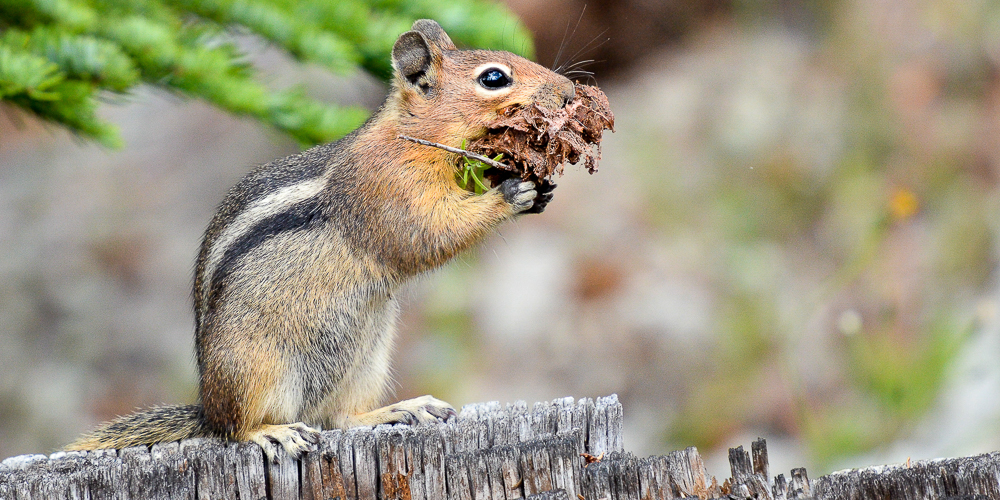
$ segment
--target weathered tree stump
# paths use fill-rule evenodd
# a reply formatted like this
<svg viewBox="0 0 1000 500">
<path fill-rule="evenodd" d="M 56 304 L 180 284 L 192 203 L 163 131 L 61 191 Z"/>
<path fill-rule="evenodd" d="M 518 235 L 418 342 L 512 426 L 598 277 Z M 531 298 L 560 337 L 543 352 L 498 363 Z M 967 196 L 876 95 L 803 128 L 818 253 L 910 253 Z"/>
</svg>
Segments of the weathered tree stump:
<svg viewBox="0 0 1000 500">
<path fill-rule="evenodd" d="M 0 463 L 0 499 L 247 499 L 372 500 L 376 499 L 549 500 L 631 500 L 687 498 L 768 499 L 1000 499 L 1000 452 L 972 457 L 839 472 L 810 481 L 804 469 L 794 469 L 787 480 L 783 474 L 771 478 L 764 440 L 753 442 L 750 454 L 741 447 L 730 449 L 731 476 L 721 482 L 708 475 L 698 451 L 690 448 L 665 455 L 640 459 L 622 450 L 622 408 L 615 395 L 595 400 L 566 398 L 529 407 L 522 401 L 504 407 L 495 402 L 465 406 L 456 422 L 414 428 L 400 425 L 325 431 L 316 449 L 295 461 L 280 451 L 275 464 L 266 461 L 258 445 L 211 439 L 193 439 L 148 447 L 12 457 Z"/>
</svg>

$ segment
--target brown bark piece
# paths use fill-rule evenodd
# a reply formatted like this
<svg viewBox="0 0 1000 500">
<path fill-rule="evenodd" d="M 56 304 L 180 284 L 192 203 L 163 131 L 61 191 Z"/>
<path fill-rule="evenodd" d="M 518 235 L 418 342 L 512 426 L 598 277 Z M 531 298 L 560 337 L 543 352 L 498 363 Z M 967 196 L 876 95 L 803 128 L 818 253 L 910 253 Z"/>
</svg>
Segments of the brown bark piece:
<svg viewBox="0 0 1000 500">
<path fill-rule="evenodd" d="M 489 126 L 486 134 L 469 145 L 467 150 L 493 158 L 498 154 L 504 155 L 499 162 L 512 174 L 537 183 L 549 182 L 554 174 L 562 175 L 564 163 L 579 164 L 581 161 L 591 175 L 597 170 L 597 162 L 600 158 L 600 143 L 605 129 L 614 131 L 614 117 L 605 94 L 597 87 L 577 84 L 576 97 L 563 108 L 552 110 L 534 104 L 530 106 L 515 106 L 503 110 L 499 119 Z M 503 172 L 487 172 L 487 176 L 505 177 Z M 497 179 L 490 178 L 496 186 Z"/>
</svg>

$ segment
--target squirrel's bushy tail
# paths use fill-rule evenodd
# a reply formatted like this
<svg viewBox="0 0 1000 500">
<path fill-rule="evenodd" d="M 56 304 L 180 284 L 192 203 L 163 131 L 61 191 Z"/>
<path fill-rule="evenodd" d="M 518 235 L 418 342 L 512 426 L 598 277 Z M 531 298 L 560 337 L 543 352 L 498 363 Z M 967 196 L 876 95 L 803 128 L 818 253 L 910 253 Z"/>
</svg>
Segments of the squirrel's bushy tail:
<svg viewBox="0 0 1000 500">
<path fill-rule="evenodd" d="M 67 451 L 112 448 L 119 449 L 128 447 L 174 441 L 195 437 L 207 437 L 215 435 L 205 424 L 201 405 L 184 405 L 155 407 L 118 418 L 104 424 L 96 430 L 83 435 L 65 448 Z"/>
</svg>

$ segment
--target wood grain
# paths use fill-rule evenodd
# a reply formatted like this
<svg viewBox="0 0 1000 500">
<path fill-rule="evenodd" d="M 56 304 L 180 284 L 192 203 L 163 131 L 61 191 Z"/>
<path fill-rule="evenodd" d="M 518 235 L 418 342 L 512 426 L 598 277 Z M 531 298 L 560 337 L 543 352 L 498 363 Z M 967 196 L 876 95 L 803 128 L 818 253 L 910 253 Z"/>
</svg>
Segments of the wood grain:
<svg viewBox="0 0 1000 500">
<path fill-rule="evenodd" d="M 316 448 L 296 460 L 279 448 L 276 464 L 266 461 L 258 445 L 205 438 L 133 448 L 11 457 L 0 463 L 0 499 L 201 499 L 414 500 L 458 499 L 465 500 L 645 500 L 681 498 L 786 500 L 801 499 L 950 499 L 976 500 L 1000 498 L 1000 452 L 973 457 L 937 460 L 838 472 L 810 481 L 804 468 L 772 478 L 764 439 L 754 441 L 749 453 L 741 446 L 729 450 L 730 476 L 720 481 L 706 472 L 703 460 L 695 448 L 640 459 L 622 449 L 622 406 L 614 395 L 593 400 L 566 398 L 530 406 L 521 401 L 506 405 L 495 402 L 467 405 L 453 422 L 413 427 L 403 425 L 324 431 Z"/>
</svg>

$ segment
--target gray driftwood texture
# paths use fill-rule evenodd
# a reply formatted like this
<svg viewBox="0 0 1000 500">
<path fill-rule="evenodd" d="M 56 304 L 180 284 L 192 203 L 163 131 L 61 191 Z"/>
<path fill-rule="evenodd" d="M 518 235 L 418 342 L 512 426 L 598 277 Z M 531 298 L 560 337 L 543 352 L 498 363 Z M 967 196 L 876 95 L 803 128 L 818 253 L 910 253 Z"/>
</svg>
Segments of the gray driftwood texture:
<svg viewBox="0 0 1000 500">
<path fill-rule="evenodd" d="M 529 407 L 523 402 L 502 406 L 497 402 L 465 406 L 456 422 L 421 427 L 393 426 L 325 431 L 316 450 L 296 461 L 280 453 L 277 463 L 268 463 L 257 445 L 210 439 L 196 439 L 147 447 L 12 457 L 0 463 L 0 499 L 245 499 L 371 500 L 378 499 L 545 500 L 631 500 L 687 498 L 766 499 L 1000 499 L 1000 454 L 840 472 L 809 481 L 805 469 L 793 469 L 789 476 L 771 477 L 764 440 L 754 442 L 749 453 L 741 447 L 730 449 L 731 477 L 720 482 L 708 474 L 695 448 L 640 459 L 622 450 L 622 408 L 615 395 L 595 400 L 566 398 Z"/>
</svg>

